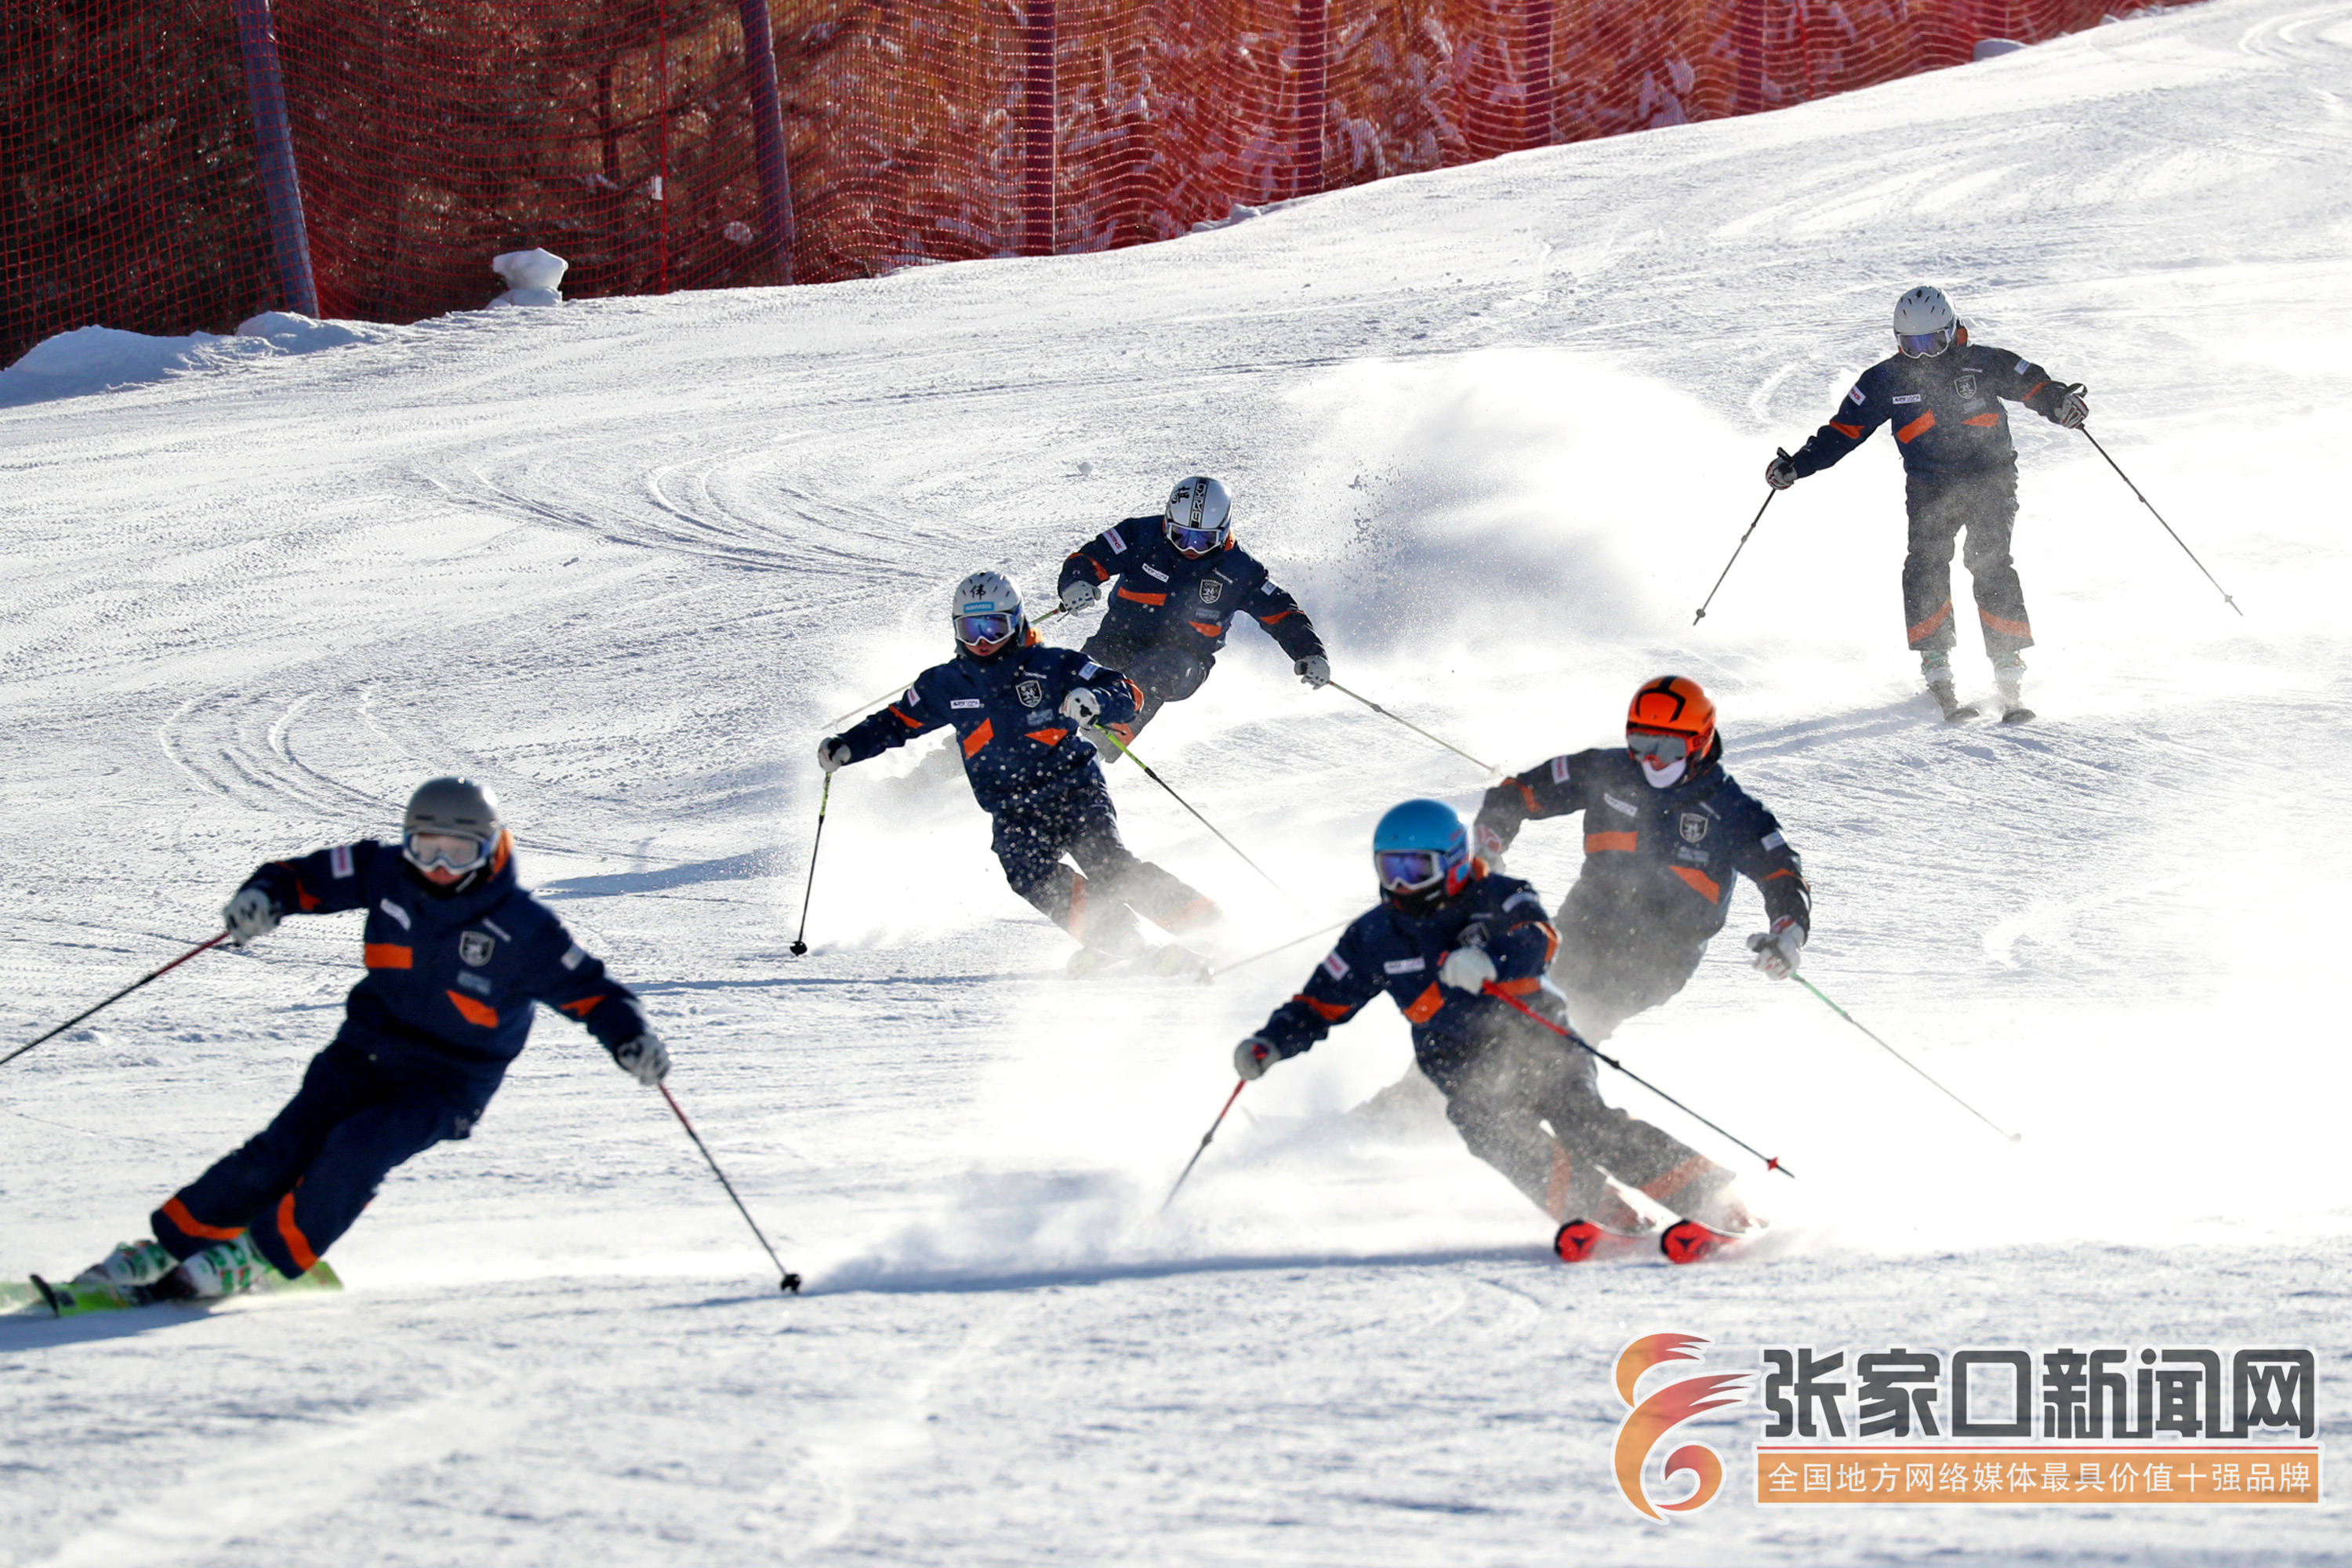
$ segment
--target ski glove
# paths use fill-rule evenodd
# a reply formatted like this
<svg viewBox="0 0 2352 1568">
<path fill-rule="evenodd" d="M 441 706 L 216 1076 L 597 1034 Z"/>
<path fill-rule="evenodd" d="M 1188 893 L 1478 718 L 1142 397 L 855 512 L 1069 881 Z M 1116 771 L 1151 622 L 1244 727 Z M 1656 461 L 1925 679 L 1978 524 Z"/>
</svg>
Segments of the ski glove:
<svg viewBox="0 0 2352 1568">
<path fill-rule="evenodd" d="M 1306 656 L 1294 663 L 1294 671 L 1303 683 L 1313 689 L 1320 689 L 1330 680 L 1330 669 L 1328 658 L 1321 654 Z"/>
<path fill-rule="evenodd" d="M 239 889 L 223 909 L 222 919 L 233 944 L 241 947 L 273 930 L 282 918 L 282 912 L 262 888 L 248 886 Z"/>
<path fill-rule="evenodd" d="M 1262 1037 L 1253 1036 L 1240 1042 L 1235 1048 L 1234 1061 L 1238 1076 L 1245 1080 L 1255 1080 L 1262 1077 L 1271 1065 L 1281 1058 L 1273 1045 Z"/>
<path fill-rule="evenodd" d="M 2051 416 L 2054 423 L 2066 429 L 2078 429 L 2086 422 L 2088 410 L 2083 386 L 2078 384 L 2067 388 L 2053 410 Z"/>
<path fill-rule="evenodd" d="M 820 742 L 818 760 L 822 772 L 828 774 L 847 764 L 853 760 L 849 746 L 839 737 L 827 737 Z"/>
<path fill-rule="evenodd" d="M 1090 725 L 1096 722 L 1103 710 L 1101 697 L 1092 689 L 1080 687 L 1073 689 L 1063 700 L 1059 710 L 1063 716 L 1081 725 Z"/>
<path fill-rule="evenodd" d="M 1465 945 L 1445 954 L 1439 966 L 1438 976 L 1439 984 L 1475 994 L 1482 992 L 1486 985 L 1496 979 L 1497 970 L 1493 959 L 1481 948 Z"/>
<path fill-rule="evenodd" d="M 1479 858 L 1490 873 L 1501 873 L 1505 862 L 1506 847 L 1499 831 L 1491 826 L 1481 824 L 1475 828 Z"/>
<path fill-rule="evenodd" d="M 611 1048 L 615 1064 L 648 1088 L 662 1083 L 671 1067 L 666 1046 L 652 1031 L 648 1031 Z"/>
<path fill-rule="evenodd" d="M 1077 614 L 1091 607 L 1100 599 L 1100 590 L 1096 584 L 1078 579 L 1062 586 L 1059 592 L 1059 603 L 1066 613 Z"/>
<path fill-rule="evenodd" d="M 1794 974 L 1800 966 L 1800 955 L 1808 935 L 1806 929 L 1791 917 L 1784 916 L 1775 921 L 1768 931 L 1755 933 L 1748 938 L 1748 945 L 1756 954 L 1752 966 L 1772 979 L 1784 980 Z"/>
<path fill-rule="evenodd" d="M 1793 486 L 1799 477 L 1790 456 L 1783 450 L 1776 452 L 1776 456 L 1768 465 L 1765 475 L 1768 485 L 1775 490 L 1783 490 Z"/>
</svg>

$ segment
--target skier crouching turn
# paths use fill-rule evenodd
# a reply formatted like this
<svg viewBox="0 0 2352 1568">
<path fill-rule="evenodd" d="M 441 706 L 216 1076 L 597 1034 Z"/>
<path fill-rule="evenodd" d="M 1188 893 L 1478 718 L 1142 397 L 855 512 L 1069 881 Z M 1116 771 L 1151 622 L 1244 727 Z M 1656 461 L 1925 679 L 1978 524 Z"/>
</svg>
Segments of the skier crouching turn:
<svg viewBox="0 0 2352 1568">
<path fill-rule="evenodd" d="M 1919 654 L 1922 677 L 1948 720 L 1966 719 L 1976 710 L 1958 702 L 1949 658 L 1956 640 L 1949 574 L 1957 539 L 1966 531 L 1964 562 L 1971 575 L 1985 650 L 1991 660 L 2005 719 L 2022 720 L 2023 649 L 2034 644 L 2011 539 L 2018 510 L 2016 457 L 2002 400 L 2017 401 L 2065 429 L 2080 428 L 2089 412 L 2082 392 L 2011 351 L 1973 343 L 1941 290 L 1921 285 L 1897 300 L 1892 326 L 1900 352 L 1863 372 L 1836 414 L 1792 456 L 1777 457 L 1767 466 L 1766 479 L 1777 490 L 1832 466 L 1865 441 L 1880 425 L 1892 422 L 1905 470 L 1909 533 L 1901 584 L 1908 645 Z"/>
<path fill-rule="evenodd" d="M 81 1281 L 151 1289 L 160 1299 L 210 1299 L 309 1271 L 354 1221 L 389 1172 L 439 1142 L 467 1138 L 530 1034 L 535 1001 L 570 1014 L 604 1044 L 622 1068 L 650 1087 L 667 1076 L 669 1058 L 631 994 L 575 942 L 557 917 L 518 883 L 511 840 L 491 792 L 468 778 L 429 779 L 410 798 L 399 847 L 369 839 L 260 867 L 233 896 L 222 918 L 238 947 L 271 931 L 286 913 L 329 914 L 364 908 L 363 978 L 347 995 L 345 1020 L 331 1043 L 310 1062 L 299 1091 L 264 1131 L 168 1200 L 151 1218 L 155 1240 L 124 1244 L 80 1276 Z"/>
<path fill-rule="evenodd" d="M 1273 1063 L 1306 1051 L 1386 989 L 1410 1022 L 1417 1068 L 1445 1097 L 1447 1116 L 1471 1152 L 1500 1172 L 1556 1222 L 1589 1221 L 1622 1233 L 1644 1228 L 1637 1214 L 1608 1186 L 1612 1177 L 1716 1232 L 1738 1232 L 1753 1223 L 1730 1187 L 1733 1173 L 1664 1132 L 1602 1102 L 1593 1056 L 1512 1006 L 1509 998 L 1565 1026 L 1564 1009 L 1541 977 L 1559 940 L 1528 883 L 1493 873 L 1469 852 L 1468 834 L 1454 810 L 1434 800 L 1411 800 L 1390 810 L 1375 828 L 1372 851 L 1382 902 L 1352 922 L 1302 990 L 1235 1048 L 1234 1066 L 1244 1080 L 1260 1078 Z"/>
<path fill-rule="evenodd" d="M 1232 539 L 1229 493 L 1215 479 L 1194 475 L 1174 486 L 1161 516 L 1128 518 L 1067 556 L 1057 583 L 1063 609 L 1076 614 L 1093 605 L 1114 578 L 1118 582 L 1101 625 L 1082 647 L 1087 657 L 1123 670 L 1136 684 L 1142 701 L 1134 719 L 1111 725 L 1122 743 L 1131 741 L 1164 704 L 1189 698 L 1205 682 L 1236 615 L 1253 616 L 1294 661 L 1294 671 L 1305 684 L 1318 689 L 1329 680 L 1330 668 L 1319 635 L 1292 595 L 1271 579 L 1265 567 Z"/>
<path fill-rule="evenodd" d="M 1120 840 L 1115 810 L 1085 726 L 1131 721 L 1143 700 L 1129 679 L 1075 650 L 1044 646 L 1029 625 L 1017 587 L 999 573 L 982 571 L 965 579 L 957 588 L 950 615 L 958 650 L 951 660 L 921 672 L 897 703 L 819 743 L 819 763 L 825 772 L 871 758 L 944 725 L 955 728 L 974 800 L 994 819 L 993 849 L 1013 890 L 1085 944 L 1071 963 L 1076 973 L 1107 960 L 1137 958 L 1149 948 L 1132 916 L 1138 913 L 1171 933 L 1211 932 L 1222 920 L 1213 902 L 1166 871 L 1136 857 Z M 1198 967 L 1198 957 L 1173 944 L 1152 957 L 1163 971 Z"/>
<path fill-rule="evenodd" d="M 1695 680 L 1666 675 L 1642 686 L 1629 705 L 1625 744 L 1566 754 L 1497 784 L 1485 796 L 1475 828 L 1481 855 L 1497 867 L 1526 820 L 1583 812 L 1585 860 L 1556 918 L 1562 943 L 1550 974 L 1567 995 L 1570 1018 L 1588 1040 L 1604 1041 L 1629 1017 L 1667 1000 L 1682 989 L 1726 919 L 1736 876 L 1746 875 L 1764 895 L 1769 929 L 1748 938 L 1756 969 L 1781 980 L 1797 971 L 1811 919 L 1809 886 L 1775 816 L 1725 772 L 1714 704 Z"/>
</svg>

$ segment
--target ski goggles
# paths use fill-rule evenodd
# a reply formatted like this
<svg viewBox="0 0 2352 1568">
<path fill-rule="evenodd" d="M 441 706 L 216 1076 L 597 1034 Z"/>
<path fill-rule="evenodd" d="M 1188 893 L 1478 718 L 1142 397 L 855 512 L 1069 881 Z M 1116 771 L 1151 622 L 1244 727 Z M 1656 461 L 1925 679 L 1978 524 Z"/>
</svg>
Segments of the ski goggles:
<svg viewBox="0 0 2352 1568">
<path fill-rule="evenodd" d="M 1378 851 L 1374 857 L 1381 885 L 1384 888 L 1416 889 L 1433 885 L 1445 874 L 1445 858 L 1440 852 L 1427 849 Z"/>
<path fill-rule="evenodd" d="M 1663 766 L 1685 758 L 1689 752 L 1689 742 L 1686 737 L 1677 734 L 1629 731 L 1626 742 L 1628 751 L 1637 759 L 1654 762 Z"/>
<path fill-rule="evenodd" d="M 1896 334 L 1898 348 L 1907 357 L 1932 357 L 1940 353 L 1949 347 L 1953 340 L 1953 329 L 1948 328 L 1923 334 Z"/>
<path fill-rule="evenodd" d="M 1203 554 L 1220 546 L 1225 534 L 1222 528 L 1193 528 L 1170 522 L 1167 529 L 1170 539 L 1179 550 L 1193 555 Z"/>
<path fill-rule="evenodd" d="M 990 613 L 957 616 L 955 623 L 956 636 L 960 641 L 969 646 L 990 647 L 1004 642 L 1012 637 L 1015 628 L 1016 619 L 1012 614 Z"/>
<path fill-rule="evenodd" d="M 461 875 L 485 865 L 490 853 L 488 842 L 467 835 L 412 831 L 404 837 L 404 858 L 422 870 L 431 870 L 437 867 Z"/>
</svg>

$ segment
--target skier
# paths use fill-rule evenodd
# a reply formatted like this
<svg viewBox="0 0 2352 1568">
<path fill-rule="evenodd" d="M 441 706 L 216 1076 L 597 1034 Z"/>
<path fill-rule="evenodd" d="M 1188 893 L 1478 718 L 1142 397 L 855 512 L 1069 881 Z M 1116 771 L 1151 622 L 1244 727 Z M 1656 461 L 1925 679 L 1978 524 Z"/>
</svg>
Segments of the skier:
<svg viewBox="0 0 2352 1568">
<path fill-rule="evenodd" d="M 1236 613 L 1255 617 L 1291 658 L 1300 681 L 1318 689 L 1329 680 L 1329 662 L 1313 624 L 1290 594 L 1270 579 L 1266 568 L 1231 538 L 1230 500 L 1222 482 L 1196 475 L 1174 486 L 1161 517 L 1127 518 L 1067 556 L 1057 582 L 1061 607 L 1074 614 L 1093 606 L 1113 578 L 1119 579 L 1102 623 L 1081 648 L 1089 658 L 1126 672 L 1141 694 L 1136 717 L 1110 726 L 1122 744 L 1130 741 L 1164 704 L 1191 697 L 1207 679 Z"/>
<path fill-rule="evenodd" d="M 1974 344 L 1941 290 L 1924 285 L 1904 293 L 1895 306 L 1893 329 L 1900 353 L 1864 371 L 1836 414 L 1794 454 L 1776 454 L 1765 474 L 1776 491 L 1834 464 L 1891 420 L 1905 469 L 1909 532 L 1902 584 L 1908 645 L 1920 655 L 1922 677 L 1948 721 L 1974 716 L 1958 699 L 1949 657 L 1956 641 L 1949 571 L 1958 535 L 1967 533 L 1963 560 L 1971 575 L 1986 653 L 1992 662 L 2005 721 L 2021 721 L 2033 716 L 2022 704 L 2023 650 L 2034 643 L 2010 543 L 2017 510 L 2016 458 L 2002 399 L 2020 402 L 2065 429 L 2080 428 L 2089 412 L 2081 388 L 2060 383 L 2039 366 L 2005 350 Z"/>
<path fill-rule="evenodd" d="M 825 773 L 866 760 L 944 725 L 955 728 L 974 799 L 994 820 L 993 847 L 1013 889 L 1081 942 L 1073 972 L 1145 955 L 1148 945 L 1132 919 L 1135 912 L 1172 933 L 1213 931 L 1221 918 L 1214 903 L 1163 869 L 1134 856 L 1119 838 L 1116 814 L 1086 726 L 1131 721 L 1144 700 L 1130 679 L 1076 650 L 1043 646 L 1027 619 L 1017 586 L 999 573 L 983 570 L 966 578 L 956 589 L 950 614 L 957 650 L 951 660 L 921 672 L 898 702 L 819 744 L 819 763 Z M 1198 956 L 1171 943 L 1150 959 L 1163 973 L 1200 966 Z"/>
<path fill-rule="evenodd" d="M 1562 944 L 1549 973 L 1567 995 L 1570 1018 L 1589 1040 L 1604 1041 L 1626 1019 L 1673 996 L 1688 981 L 1708 942 L 1725 923 L 1736 873 L 1755 881 L 1764 898 L 1769 928 L 1748 938 L 1755 968 L 1778 980 L 1796 973 L 1811 923 L 1810 889 L 1775 817 L 1725 773 L 1714 705 L 1696 682 L 1669 675 L 1643 684 L 1629 705 L 1625 746 L 1597 748 L 1554 758 L 1489 789 L 1475 821 L 1480 854 L 1497 867 L 1525 820 L 1585 813 L 1584 867 L 1557 914 Z"/>
<path fill-rule="evenodd" d="M 299 1090 L 264 1131 L 169 1199 L 151 1216 L 154 1239 L 123 1244 L 79 1277 L 80 1282 L 147 1289 L 159 1300 L 210 1299 L 305 1274 L 354 1222 L 387 1173 L 439 1142 L 467 1138 L 528 1037 L 538 1001 L 580 1020 L 624 1069 L 649 1087 L 667 1076 L 669 1057 L 630 992 L 574 942 L 562 923 L 518 882 L 511 841 L 492 793 L 469 778 L 438 777 L 422 784 L 408 803 L 398 848 L 370 838 L 258 868 L 223 910 L 227 934 L 239 948 L 270 931 L 286 913 L 329 914 L 364 908 L 363 979 L 349 993 L 342 1026 L 307 1068 Z"/>
<path fill-rule="evenodd" d="M 1301 990 L 1234 1049 L 1234 1065 L 1243 1079 L 1256 1079 L 1276 1062 L 1305 1052 L 1386 989 L 1410 1022 L 1417 1068 L 1444 1095 L 1446 1115 L 1465 1143 L 1561 1226 L 1554 1243 L 1567 1259 L 1585 1256 L 1597 1237 L 1591 1227 L 1637 1234 L 1645 1222 L 1608 1184 L 1612 1177 L 1713 1231 L 1736 1235 L 1754 1223 L 1730 1187 L 1733 1173 L 1661 1131 L 1602 1102 L 1592 1055 L 1512 1006 L 1512 998 L 1564 1028 L 1561 1001 L 1542 978 L 1559 940 L 1533 888 L 1493 871 L 1471 854 L 1468 835 L 1456 813 L 1441 802 L 1419 798 L 1390 809 L 1375 828 L 1372 857 L 1382 901 L 1351 923 Z"/>
</svg>

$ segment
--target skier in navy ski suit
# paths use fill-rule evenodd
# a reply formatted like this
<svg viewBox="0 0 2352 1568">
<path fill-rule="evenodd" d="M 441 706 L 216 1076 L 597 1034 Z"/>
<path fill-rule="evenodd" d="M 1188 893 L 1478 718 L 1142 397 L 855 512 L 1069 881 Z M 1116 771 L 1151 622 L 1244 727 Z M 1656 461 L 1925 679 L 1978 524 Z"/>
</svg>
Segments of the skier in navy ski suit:
<svg viewBox="0 0 2352 1568">
<path fill-rule="evenodd" d="M 1122 742 L 1131 740 L 1164 704 L 1191 697 L 1207 679 L 1235 616 L 1254 617 L 1294 661 L 1294 670 L 1307 685 L 1320 688 L 1329 678 L 1328 658 L 1312 623 L 1289 593 L 1272 581 L 1265 567 L 1234 542 L 1230 533 L 1230 501 L 1221 482 L 1196 475 L 1175 486 L 1163 515 L 1126 519 L 1080 547 L 1065 561 L 1057 588 L 1063 609 L 1074 613 L 1091 606 L 1113 579 L 1118 580 L 1102 623 L 1082 647 L 1087 657 L 1127 673 L 1141 695 L 1137 716 L 1110 725 Z"/>
<path fill-rule="evenodd" d="M 650 1086 L 667 1073 L 667 1051 L 648 1027 L 635 998 L 517 879 L 511 842 L 488 791 L 469 780 L 441 778 L 420 786 L 406 813 L 403 846 L 364 840 L 259 867 L 229 902 L 223 918 L 238 946 L 274 928 L 281 915 L 367 910 L 362 939 L 365 975 L 347 995 L 344 1021 L 332 1042 L 311 1060 L 296 1096 L 264 1131 L 166 1201 L 152 1216 L 156 1243 L 182 1266 L 168 1294 L 215 1296 L 251 1284 L 257 1258 L 289 1279 L 308 1271 L 356 1219 L 388 1172 L 436 1142 L 467 1138 L 529 1037 L 537 1002 L 580 1021 L 626 1069 Z M 136 1243 L 83 1276 L 145 1285 L 163 1271 L 138 1267 Z"/>
<path fill-rule="evenodd" d="M 1713 704 L 1694 681 L 1665 676 L 1641 688 L 1628 710 L 1628 745 L 1563 754 L 1489 789 L 1474 825 L 1480 853 L 1499 864 L 1524 821 L 1582 812 L 1585 819 L 1584 868 L 1557 913 L 1562 945 L 1550 974 L 1567 994 L 1570 1016 L 1587 1039 L 1604 1041 L 1626 1019 L 1675 995 L 1693 974 L 1708 942 L 1725 923 L 1737 875 L 1750 879 L 1764 897 L 1769 930 L 1750 939 L 1759 970 L 1780 979 L 1794 972 L 1811 921 L 1810 893 L 1799 858 L 1770 812 L 1724 772 Z"/>
<path fill-rule="evenodd" d="M 1133 956 L 1146 946 L 1129 910 L 1177 934 L 1213 928 L 1220 918 L 1214 903 L 1166 871 L 1136 857 L 1120 840 L 1116 813 L 1085 726 L 1131 721 L 1143 700 L 1131 680 L 1077 651 L 1041 645 L 1024 616 L 1017 588 L 999 574 L 981 572 L 959 585 L 954 617 L 959 647 L 953 659 L 923 671 L 897 702 L 819 744 L 820 764 L 826 772 L 872 757 L 945 725 L 954 729 L 975 801 L 993 818 L 993 847 L 1013 889 L 1091 950 L 1113 957 Z"/>
<path fill-rule="evenodd" d="M 2018 402 L 2064 428 L 2079 428 L 2088 415 L 2082 391 L 2008 350 L 1973 344 L 1941 291 L 1922 286 L 1897 301 L 1895 330 L 1900 352 L 1864 372 L 1833 416 L 1795 454 L 1776 457 L 1767 468 L 1767 482 L 1780 489 L 1833 465 L 1890 422 L 1905 469 L 1909 536 L 1901 582 L 1908 647 L 1921 655 L 1922 677 L 1951 711 L 1949 654 L 1956 641 L 1949 570 L 1958 535 L 1968 536 L 1962 561 L 1971 574 L 1983 643 L 2009 706 L 2020 701 L 2024 665 L 2021 652 L 2034 641 L 2011 545 L 2018 503 L 2016 458 L 2003 400 Z"/>
<path fill-rule="evenodd" d="M 1298 992 L 1234 1050 L 1235 1068 L 1245 1080 L 1258 1078 L 1274 1063 L 1306 1052 L 1385 990 L 1410 1023 L 1416 1067 L 1444 1095 L 1446 1114 L 1471 1152 L 1500 1172 L 1555 1222 L 1591 1220 L 1616 1230 L 1642 1229 L 1640 1217 L 1607 1186 L 1610 1177 L 1717 1230 L 1745 1229 L 1747 1213 L 1728 1190 L 1733 1173 L 1601 1099 L 1594 1056 L 1511 1006 L 1511 997 L 1559 1026 L 1570 1022 L 1543 977 L 1559 942 L 1529 883 L 1491 872 L 1469 852 L 1467 834 L 1453 810 L 1438 802 L 1418 799 L 1384 816 L 1373 838 L 1383 901 L 1353 921 Z"/>
</svg>

